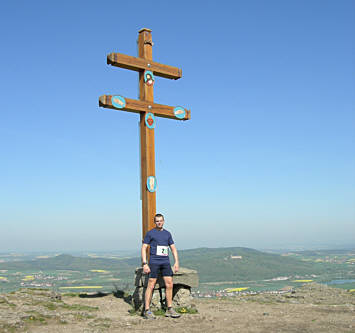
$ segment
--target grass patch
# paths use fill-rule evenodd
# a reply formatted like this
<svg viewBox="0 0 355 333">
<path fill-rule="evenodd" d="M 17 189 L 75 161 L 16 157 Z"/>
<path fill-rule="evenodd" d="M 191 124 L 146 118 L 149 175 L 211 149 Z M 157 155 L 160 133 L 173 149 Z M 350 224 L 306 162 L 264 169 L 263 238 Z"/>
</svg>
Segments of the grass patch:
<svg viewBox="0 0 355 333">
<path fill-rule="evenodd" d="M 64 309 L 78 311 L 96 311 L 100 309 L 98 307 L 86 306 L 88 305 L 72 304 L 73 305 L 65 304 L 65 303 L 60 306 Z"/>
<path fill-rule="evenodd" d="M 41 291 L 31 291 L 30 294 L 36 296 L 42 296 L 49 297 L 50 295 L 48 291 L 47 292 Z"/>
<path fill-rule="evenodd" d="M 138 315 L 138 313 L 135 309 L 131 308 L 133 309 L 128 310 L 128 312 L 131 316 Z"/>
<path fill-rule="evenodd" d="M 53 317 L 49 315 L 45 315 L 33 310 L 28 310 L 30 311 L 25 311 L 25 313 L 26 313 L 30 316 L 37 317 L 46 318 L 48 319 Z M 29 317 L 27 316 L 26 316 L 25 319 Z"/>
<path fill-rule="evenodd" d="M 55 301 L 51 302 L 38 300 L 35 300 L 31 302 L 33 303 L 26 303 L 24 304 L 36 306 L 41 306 L 46 308 L 50 310 L 55 310 L 57 309 L 59 305 L 58 303 L 61 303 L 61 301 Z"/>
<path fill-rule="evenodd" d="M 165 316 L 165 312 L 167 312 L 163 309 L 160 309 L 153 311 L 154 315 L 159 316 Z"/>
<path fill-rule="evenodd" d="M 75 313 L 74 315 L 76 320 L 84 320 L 91 319 L 95 318 L 95 316 L 87 313 L 83 313 L 84 312 L 80 313 Z"/>
<path fill-rule="evenodd" d="M 5 298 L 0 298 L 0 304 L 6 305 L 12 307 L 16 307 L 16 304 L 12 303 L 11 303 Z"/>
<path fill-rule="evenodd" d="M 33 291 L 47 291 L 48 293 L 48 289 L 42 288 L 21 288 L 23 289 L 27 289 Z"/>
<path fill-rule="evenodd" d="M 198 312 L 199 311 L 195 308 L 191 307 L 179 307 L 175 309 L 175 311 L 181 314 L 197 314 Z"/>
<path fill-rule="evenodd" d="M 43 316 L 39 315 L 31 315 L 25 318 L 24 319 L 25 322 L 30 323 L 39 323 L 45 325 L 47 324 L 46 320 Z"/>
<path fill-rule="evenodd" d="M 109 328 L 111 325 L 111 319 L 107 318 L 98 318 L 89 323 L 90 327 L 91 326 L 103 328 Z"/>
<path fill-rule="evenodd" d="M 43 306 L 50 310 L 55 310 L 59 307 L 58 306 L 52 303 L 48 302 L 48 303 L 43 304 Z"/>
<path fill-rule="evenodd" d="M 63 295 L 63 296 L 72 297 L 77 297 L 80 295 L 77 293 L 66 293 L 64 294 Z"/>
</svg>

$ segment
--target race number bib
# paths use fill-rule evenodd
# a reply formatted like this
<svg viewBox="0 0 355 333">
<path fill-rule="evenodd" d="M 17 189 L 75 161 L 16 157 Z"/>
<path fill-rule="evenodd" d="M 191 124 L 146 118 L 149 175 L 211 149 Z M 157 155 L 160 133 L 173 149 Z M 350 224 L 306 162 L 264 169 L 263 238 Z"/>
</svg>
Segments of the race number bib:
<svg viewBox="0 0 355 333">
<path fill-rule="evenodd" d="M 159 246 L 158 244 L 157 249 L 157 253 L 155 253 L 159 256 L 168 256 L 169 254 L 169 250 L 168 246 Z"/>
</svg>

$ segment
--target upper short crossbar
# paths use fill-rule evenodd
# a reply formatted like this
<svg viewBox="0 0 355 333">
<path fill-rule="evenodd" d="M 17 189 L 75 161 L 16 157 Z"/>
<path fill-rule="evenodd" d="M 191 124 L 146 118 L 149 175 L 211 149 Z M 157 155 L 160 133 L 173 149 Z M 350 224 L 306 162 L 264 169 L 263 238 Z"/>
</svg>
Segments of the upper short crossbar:
<svg viewBox="0 0 355 333">
<path fill-rule="evenodd" d="M 118 67 L 131 70 L 138 71 L 148 70 L 153 71 L 154 75 L 166 78 L 173 79 L 178 79 L 182 77 L 182 70 L 179 68 L 162 64 L 143 58 L 134 57 L 119 53 L 111 53 L 107 55 L 107 64 Z"/>
</svg>

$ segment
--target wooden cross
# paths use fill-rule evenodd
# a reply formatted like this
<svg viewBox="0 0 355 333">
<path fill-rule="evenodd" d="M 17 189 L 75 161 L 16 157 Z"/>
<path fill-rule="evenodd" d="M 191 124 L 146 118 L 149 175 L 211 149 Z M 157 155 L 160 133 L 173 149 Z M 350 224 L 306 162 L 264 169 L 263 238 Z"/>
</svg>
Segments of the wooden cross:
<svg viewBox="0 0 355 333">
<path fill-rule="evenodd" d="M 152 48 L 153 44 L 150 29 L 143 28 L 139 31 L 138 44 L 138 57 L 134 57 L 118 53 L 110 53 L 107 57 L 107 64 L 114 66 L 139 72 L 139 100 L 130 99 L 119 95 L 104 95 L 99 97 L 99 106 L 112 109 L 140 113 L 140 148 L 142 208 L 142 229 L 143 237 L 150 229 L 154 228 L 154 217 L 156 213 L 156 189 L 155 166 L 155 148 L 154 139 L 155 117 L 156 116 L 179 120 L 186 120 L 190 119 L 191 111 L 181 107 L 176 107 L 158 104 L 154 104 L 153 92 L 154 76 L 158 76 L 171 79 L 178 79 L 182 77 L 182 71 L 178 68 L 153 62 L 152 57 Z"/>
</svg>

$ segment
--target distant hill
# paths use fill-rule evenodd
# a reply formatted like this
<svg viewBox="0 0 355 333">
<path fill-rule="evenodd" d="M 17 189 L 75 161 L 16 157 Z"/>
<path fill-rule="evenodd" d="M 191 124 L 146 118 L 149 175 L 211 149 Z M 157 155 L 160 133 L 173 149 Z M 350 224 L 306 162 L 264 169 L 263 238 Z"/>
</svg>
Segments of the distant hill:
<svg viewBox="0 0 355 333">
<path fill-rule="evenodd" d="M 80 257 L 76 257 L 66 254 L 62 254 L 58 256 L 28 261 L 21 261 L 0 263 L 0 269 L 8 269 L 14 270 L 19 269 L 24 270 L 26 269 L 31 270 L 68 270 L 85 271 L 93 269 L 103 269 L 121 271 L 130 271 L 140 265 L 140 258 L 124 259 L 108 259 L 102 258 Z"/>
<path fill-rule="evenodd" d="M 337 249 L 331 250 L 333 249 L 327 250 L 313 250 L 293 251 L 288 251 L 288 252 L 302 255 L 306 256 L 310 256 L 327 255 L 331 253 L 333 255 L 343 255 L 351 253 L 354 253 L 355 255 L 355 250 L 354 248 L 352 249 Z"/>
<path fill-rule="evenodd" d="M 238 281 L 270 279 L 278 276 L 282 276 L 314 274 L 320 274 L 334 269 L 334 265 L 322 263 L 306 262 L 293 257 L 286 257 L 276 254 L 267 253 L 248 248 L 236 247 L 228 248 L 203 248 L 180 251 L 180 257 L 181 265 L 188 268 L 196 269 L 199 273 L 201 282 L 228 281 Z"/>
<path fill-rule="evenodd" d="M 279 276 L 285 276 L 315 274 L 323 274 L 342 268 L 334 264 L 308 262 L 302 261 L 294 257 L 287 257 L 276 254 L 265 253 L 253 249 L 238 247 L 232 247 L 228 248 L 202 248 L 179 251 L 180 263 L 181 266 L 197 270 L 199 274 L 201 282 L 240 281 L 270 279 Z M 86 271 L 94 269 L 105 269 L 128 276 L 132 275 L 136 267 L 140 266 L 140 258 L 120 259 L 90 258 L 92 257 L 76 257 L 66 254 L 62 254 L 54 257 L 25 261 L 10 262 L 0 263 L 0 269 L 17 270 L 67 270 Z"/>
</svg>

